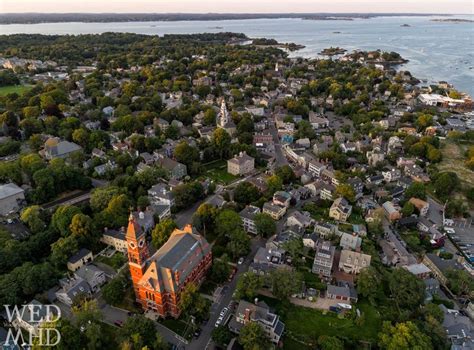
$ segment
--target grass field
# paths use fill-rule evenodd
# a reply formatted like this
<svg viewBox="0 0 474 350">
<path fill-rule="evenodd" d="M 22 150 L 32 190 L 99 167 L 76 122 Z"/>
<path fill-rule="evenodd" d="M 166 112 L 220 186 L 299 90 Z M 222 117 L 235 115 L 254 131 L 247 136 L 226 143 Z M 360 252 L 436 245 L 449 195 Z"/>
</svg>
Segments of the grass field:
<svg viewBox="0 0 474 350">
<path fill-rule="evenodd" d="M 205 169 L 204 175 L 214 181 L 218 183 L 224 184 L 226 185 L 237 179 L 237 177 L 227 172 L 227 162 L 223 160 L 214 162 L 204 165 Z"/>
<path fill-rule="evenodd" d="M 26 91 L 30 90 L 32 86 L 30 85 L 11 85 L 13 86 L 8 86 L 0 87 L 0 96 L 4 96 L 9 94 L 12 93 L 17 93 L 20 95 L 24 93 Z"/>
<path fill-rule="evenodd" d="M 336 314 L 329 312 L 326 314 L 318 310 L 292 305 L 285 305 L 275 299 L 263 296 L 259 296 L 259 300 L 264 300 L 268 305 L 276 309 L 276 311 L 281 317 L 286 326 L 287 338 L 291 338 L 287 343 L 284 339 L 285 349 L 305 349 L 310 348 L 301 343 L 314 343 L 320 335 L 336 336 L 342 339 L 350 339 L 375 344 L 382 323 L 378 311 L 367 302 L 360 302 L 355 306 L 361 311 L 362 315 L 358 320 L 339 318 Z"/>
<path fill-rule="evenodd" d="M 474 186 L 474 171 L 473 171 L 464 166 L 465 159 L 464 154 L 468 146 L 459 145 L 450 141 L 446 141 L 443 145 L 442 149 L 443 159 L 441 163 L 439 163 L 437 167 L 440 172 L 447 171 L 451 171 L 456 173 L 464 185 Z"/>
</svg>

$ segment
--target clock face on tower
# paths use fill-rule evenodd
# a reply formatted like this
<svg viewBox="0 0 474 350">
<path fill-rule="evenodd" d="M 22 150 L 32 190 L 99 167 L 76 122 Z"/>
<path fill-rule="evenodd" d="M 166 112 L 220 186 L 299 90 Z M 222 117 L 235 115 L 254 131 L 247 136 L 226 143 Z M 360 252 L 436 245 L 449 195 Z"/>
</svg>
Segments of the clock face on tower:
<svg viewBox="0 0 474 350">
<path fill-rule="evenodd" d="M 135 243 L 133 242 L 129 242 L 129 244 L 130 248 L 135 249 L 136 247 Z"/>
</svg>

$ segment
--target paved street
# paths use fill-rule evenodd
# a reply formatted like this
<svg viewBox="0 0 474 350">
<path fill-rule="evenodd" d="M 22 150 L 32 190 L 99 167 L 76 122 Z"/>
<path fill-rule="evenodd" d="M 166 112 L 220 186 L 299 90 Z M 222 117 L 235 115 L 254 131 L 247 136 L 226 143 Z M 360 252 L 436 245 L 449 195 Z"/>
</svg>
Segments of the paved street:
<svg viewBox="0 0 474 350">
<path fill-rule="evenodd" d="M 276 167 L 280 167 L 288 164 L 288 161 L 284 155 L 276 127 L 274 123 L 270 121 L 269 126 L 269 130 L 273 137 L 275 149 L 275 162 Z"/>
<path fill-rule="evenodd" d="M 193 339 L 189 345 L 185 346 L 185 349 L 196 350 L 202 350 L 207 349 L 211 341 L 211 333 L 215 327 L 215 323 L 217 320 L 221 311 L 224 307 L 228 306 L 232 299 L 232 296 L 235 290 L 238 279 L 241 274 L 247 271 L 252 260 L 257 251 L 258 248 L 264 246 L 264 242 L 253 238 L 251 248 L 251 252 L 242 265 L 238 265 L 238 270 L 232 281 L 224 285 L 223 293 L 218 302 L 212 305 L 211 310 L 210 318 L 206 325 L 202 329 L 202 333 L 198 339 Z"/>
</svg>

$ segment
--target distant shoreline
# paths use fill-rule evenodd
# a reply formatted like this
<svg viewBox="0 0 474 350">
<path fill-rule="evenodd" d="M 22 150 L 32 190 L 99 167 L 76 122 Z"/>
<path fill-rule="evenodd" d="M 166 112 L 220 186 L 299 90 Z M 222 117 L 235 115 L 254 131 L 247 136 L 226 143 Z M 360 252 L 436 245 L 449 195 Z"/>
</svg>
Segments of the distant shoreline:
<svg viewBox="0 0 474 350">
<path fill-rule="evenodd" d="M 141 13 L 58 13 L 8 13 L 6 14 L 0 14 L 0 24 L 30 24 L 53 23 L 76 22 L 90 23 L 94 22 L 99 23 L 122 22 L 145 22 L 164 21 L 168 22 L 179 21 L 211 21 L 234 20 L 259 19 L 292 19 L 315 20 L 343 20 L 366 19 L 381 17 L 420 17 L 438 16 L 449 17 L 454 15 L 448 14 L 427 14 L 405 13 L 267 13 L 256 14 L 248 13 L 223 14 L 215 13 L 200 14 L 184 13 L 155 14 Z"/>
</svg>

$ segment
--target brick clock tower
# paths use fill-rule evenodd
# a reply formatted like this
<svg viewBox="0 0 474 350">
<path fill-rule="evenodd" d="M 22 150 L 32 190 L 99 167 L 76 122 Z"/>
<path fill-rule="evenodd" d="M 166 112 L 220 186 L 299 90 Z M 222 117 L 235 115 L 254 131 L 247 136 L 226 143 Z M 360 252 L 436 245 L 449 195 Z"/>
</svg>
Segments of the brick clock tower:
<svg viewBox="0 0 474 350">
<path fill-rule="evenodd" d="M 127 247 L 128 253 L 129 267 L 136 297 L 139 299 L 138 287 L 138 283 L 145 272 L 147 260 L 149 256 L 149 252 L 147 247 L 145 233 L 137 223 L 132 213 L 130 213 L 129 222 L 126 234 Z"/>
</svg>

